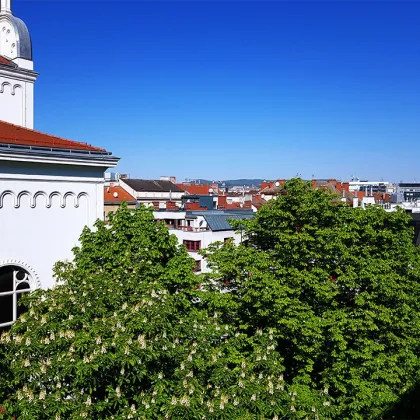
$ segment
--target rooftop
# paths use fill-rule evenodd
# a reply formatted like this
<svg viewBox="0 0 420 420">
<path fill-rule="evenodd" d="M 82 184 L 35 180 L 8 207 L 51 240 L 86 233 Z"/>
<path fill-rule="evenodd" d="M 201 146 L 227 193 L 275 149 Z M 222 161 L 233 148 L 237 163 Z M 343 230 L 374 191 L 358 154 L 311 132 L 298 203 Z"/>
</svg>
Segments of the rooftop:
<svg viewBox="0 0 420 420">
<path fill-rule="evenodd" d="M 90 144 L 70 140 L 44 133 L 6 122 L 0 120 L 0 144 L 4 144 L 39 147 L 53 149 L 60 149 L 84 151 L 102 152 L 106 152 L 105 149 L 89 145 Z"/>
<path fill-rule="evenodd" d="M 135 204 L 137 203 L 136 199 L 127 192 L 120 186 L 108 186 L 110 187 L 104 186 L 104 204 L 118 204 L 124 201 L 128 204 Z"/>
<path fill-rule="evenodd" d="M 170 181 L 162 180 L 156 180 L 134 179 L 129 178 L 127 179 L 122 179 L 120 180 L 129 186 L 129 187 L 138 192 L 164 192 L 183 193 L 184 191 L 175 184 Z"/>
<path fill-rule="evenodd" d="M 17 65 L 14 63 L 10 60 L 5 57 L 0 55 L 0 64 L 6 65 L 9 66 L 14 67 Z"/>
<path fill-rule="evenodd" d="M 248 211 L 244 210 L 238 211 L 212 210 L 208 210 L 206 211 L 195 211 L 187 212 L 186 217 L 191 216 L 202 216 L 206 221 L 209 227 L 213 231 L 221 231 L 232 230 L 232 227 L 228 220 L 236 220 L 251 219 L 255 216 L 252 210 Z"/>
</svg>

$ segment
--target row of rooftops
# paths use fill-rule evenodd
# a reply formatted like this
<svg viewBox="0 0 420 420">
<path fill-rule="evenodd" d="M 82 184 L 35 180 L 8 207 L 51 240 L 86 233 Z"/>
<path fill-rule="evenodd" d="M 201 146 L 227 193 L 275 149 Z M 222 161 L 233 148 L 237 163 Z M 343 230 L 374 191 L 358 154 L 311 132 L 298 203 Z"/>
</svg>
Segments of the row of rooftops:
<svg viewBox="0 0 420 420">
<path fill-rule="evenodd" d="M 0 152 L 5 151 L 16 153 L 34 154 L 38 155 L 71 156 L 80 158 L 99 159 L 104 158 L 118 160 L 109 152 L 102 148 L 81 142 L 73 141 L 9 123 L 0 120 Z M 220 201 L 218 207 L 234 209 L 260 207 L 265 201 L 265 197 L 270 197 L 280 193 L 286 180 L 281 180 L 261 183 L 260 191 L 256 194 L 252 194 L 252 199 L 242 203 L 227 203 L 224 192 L 219 191 L 217 184 L 176 183 L 169 180 L 156 180 L 134 179 L 127 178 L 123 181 L 136 192 L 165 192 L 183 194 L 190 196 L 218 196 Z M 341 182 L 334 179 L 327 180 L 312 180 L 312 188 L 325 188 L 337 194 L 350 203 L 356 198 L 360 200 L 364 197 L 370 195 L 379 201 L 388 202 L 392 201 L 389 194 L 376 192 L 371 194 L 367 191 L 350 191 L 348 182 Z M 120 187 L 117 197 L 114 197 L 115 190 L 110 194 L 105 194 L 105 202 L 120 202 L 123 196 L 125 201 L 133 203 L 137 200 Z M 189 203 L 189 210 L 206 210 L 195 203 Z M 7 65 L 10 60 L 0 56 L 0 63 Z M 240 194 L 229 193 L 229 196 L 240 196 Z M 412 186 L 415 184 L 401 184 L 401 186 Z"/>
<path fill-rule="evenodd" d="M 191 188 L 192 184 L 176 184 L 170 181 L 164 180 L 121 179 L 121 183 L 126 184 L 136 192 L 165 192 L 168 198 L 159 200 L 151 198 L 146 200 L 158 211 L 186 211 L 235 210 L 239 211 L 248 210 L 258 210 L 269 200 L 283 191 L 285 180 L 275 181 L 263 184 L 260 191 L 241 196 L 237 194 L 218 190 L 216 185 L 206 184 L 194 185 L 199 187 L 202 192 L 210 191 L 212 193 L 202 194 L 191 193 L 198 190 Z M 312 188 L 317 189 L 326 189 L 338 195 L 340 201 L 344 201 L 351 205 L 358 205 L 368 198 L 382 204 L 393 202 L 391 195 L 385 192 L 359 191 L 349 191 L 349 182 L 341 182 L 330 178 L 330 180 L 312 180 Z M 126 200 L 128 204 L 135 204 L 138 200 L 119 186 L 106 187 L 105 200 L 107 204 L 115 204 Z M 171 199 L 170 193 L 180 193 L 177 200 Z M 120 195 L 119 191 L 124 191 Z"/>
</svg>

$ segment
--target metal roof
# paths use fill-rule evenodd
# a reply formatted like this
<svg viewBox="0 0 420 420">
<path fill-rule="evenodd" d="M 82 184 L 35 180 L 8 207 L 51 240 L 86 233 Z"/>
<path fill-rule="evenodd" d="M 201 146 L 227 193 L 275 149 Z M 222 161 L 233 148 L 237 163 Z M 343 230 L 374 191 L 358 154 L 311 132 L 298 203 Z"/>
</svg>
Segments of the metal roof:
<svg viewBox="0 0 420 420">
<path fill-rule="evenodd" d="M 120 180 L 122 181 L 134 190 L 138 192 L 144 191 L 147 192 L 161 192 L 184 193 L 184 191 L 175 184 L 170 181 L 160 180 L 153 180 L 135 179 L 129 178 Z"/>
<path fill-rule="evenodd" d="M 22 20 L 12 15 L 10 18 L 13 24 L 17 31 L 19 38 L 17 49 L 17 56 L 28 60 L 32 60 L 32 44 L 30 35 L 26 25 Z"/>
<path fill-rule="evenodd" d="M 220 211 L 219 209 L 214 211 L 195 211 L 187 212 L 187 215 L 194 216 L 202 216 L 206 221 L 209 227 L 213 231 L 221 231 L 232 230 L 232 227 L 228 220 L 235 220 L 252 219 L 254 215 L 253 211 L 243 210 L 230 211 L 226 210 Z"/>
</svg>

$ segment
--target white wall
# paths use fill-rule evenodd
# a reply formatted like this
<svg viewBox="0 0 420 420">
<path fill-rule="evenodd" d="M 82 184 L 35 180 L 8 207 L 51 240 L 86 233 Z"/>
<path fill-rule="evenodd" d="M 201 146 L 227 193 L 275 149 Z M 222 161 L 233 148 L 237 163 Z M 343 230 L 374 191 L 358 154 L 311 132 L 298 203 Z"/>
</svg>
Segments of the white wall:
<svg viewBox="0 0 420 420">
<path fill-rule="evenodd" d="M 38 286 L 44 288 L 53 287 L 52 267 L 57 260 L 72 259 L 71 249 L 78 243 L 78 239 L 85 225 L 92 226 L 97 218 L 103 218 L 103 168 L 90 168 L 85 172 L 83 167 L 68 167 L 63 171 L 62 165 L 31 165 L 20 162 L 0 162 L 0 265 L 17 263 L 27 268 L 34 277 L 39 279 Z"/>
<path fill-rule="evenodd" d="M 34 83 L 35 77 L 28 77 L 23 75 L 19 70 L 15 71 L 13 69 L 9 70 L 2 70 L 0 72 L 0 119 L 4 121 L 32 129 L 34 122 Z"/>
<path fill-rule="evenodd" d="M 233 238 L 236 244 L 240 243 L 241 239 L 241 235 L 232 230 L 226 231 L 219 231 L 215 232 L 211 231 L 195 232 L 191 232 L 179 230 L 171 230 L 170 233 L 175 235 L 178 239 L 179 244 L 183 244 L 183 240 L 201 241 L 201 248 L 206 248 L 212 243 L 219 241 L 223 242 L 225 238 Z M 201 260 L 201 272 L 209 272 L 206 261 L 202 256 L 195 252 L 189 252 L 190 256 L 196 260 Z"/>
</svg>

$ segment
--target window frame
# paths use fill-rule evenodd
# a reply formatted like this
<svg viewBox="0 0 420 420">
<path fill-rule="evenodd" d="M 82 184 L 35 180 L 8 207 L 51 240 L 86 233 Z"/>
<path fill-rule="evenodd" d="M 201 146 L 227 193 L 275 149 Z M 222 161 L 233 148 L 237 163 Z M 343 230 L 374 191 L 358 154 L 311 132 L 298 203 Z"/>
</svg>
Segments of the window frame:
<svg viewBox="0 0 420 420">
<path fill-rule="evenodd" d="M 0 323 L 0 330 L 4 328 L 8 327 L 14 324 L 18 317 L 18 296 L 25 293 L 29 293 L 33 290 L 31 286 L 32 280 L 31 274 L 23 268 L 18 266 L 11 265 L 9 266 L 4 266 L 0 267 L 0 268 L 6 268 L 10 267 L 12 271 L 12 276 L 13 289 L 4 292 L 0 292 L 0 298 L 7 296 L 13 296 L 12 317 L 12 321 L 4 322 Z M 17 277 L 17 273 L 22 272 L 26 275 L 21 281 Z M 22 289 L 18 289 L 19 285 L 23 283 L 28 283 L 28 288 Z"/>
<path fill-rule="evenodd" d="M 184 239 L 183 241 L 183 245 L 185 245 L 188 252 L 197 252 L 200 248 L 201 250 L 201 240 L 195 241 L 197 240 L 188 240 Z"/>
</svg>

